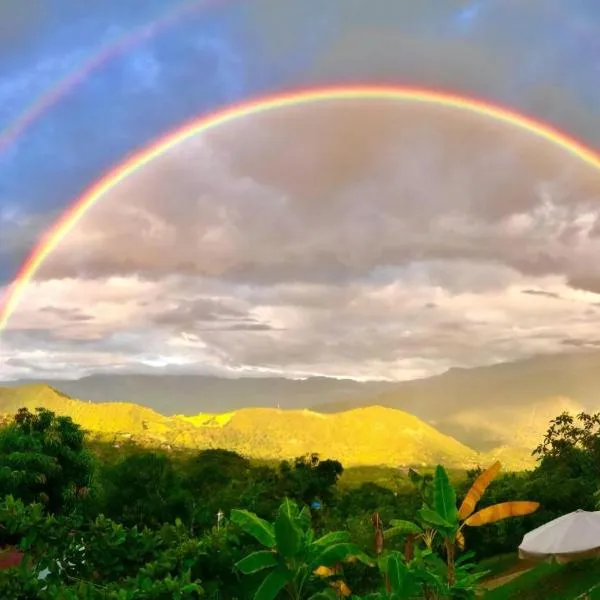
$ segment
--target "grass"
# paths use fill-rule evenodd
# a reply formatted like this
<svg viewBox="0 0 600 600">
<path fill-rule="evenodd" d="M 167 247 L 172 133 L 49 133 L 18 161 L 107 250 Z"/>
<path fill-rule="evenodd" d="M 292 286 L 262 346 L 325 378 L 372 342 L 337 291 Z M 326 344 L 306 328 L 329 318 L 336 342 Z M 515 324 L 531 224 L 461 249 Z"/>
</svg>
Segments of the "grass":
<svg viewBox="0 0 600 600">
<path fill-rule="evenodd" d="M 596 559 L 563 565 L 543 563 L 535 567 L 502 586 L 489 591 L 483 596 L 484 600 L 574 600 L 582 594 L 600 582 L 600 562 Z M 591 597 L 600 600 L 600 589 Z"/>
<path fill-rule="evenodd" d="M 517 554 L 513 552 L 496 556 L 483 560 L 478 563 L 479 568 L 488 572 L 486 579 L 509 574 L 513 568 L 519 565 L 519 559 Z"/>
</svg>

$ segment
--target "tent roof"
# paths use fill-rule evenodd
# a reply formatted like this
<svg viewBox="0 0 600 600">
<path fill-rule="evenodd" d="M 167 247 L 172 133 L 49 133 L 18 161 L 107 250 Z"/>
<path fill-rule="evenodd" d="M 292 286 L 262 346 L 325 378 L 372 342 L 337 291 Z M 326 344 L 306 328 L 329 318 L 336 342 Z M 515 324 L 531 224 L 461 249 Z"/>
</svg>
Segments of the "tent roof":
<svg viewBox="0 0 600 600">
<path fill-rule="evenodd" d="M 554 556 L 561 561 L 579 555 L 591 555 L 596 551 L 600 551 L 600 511 L 591 512 L 579 510 L 553 520 L 533 530 L 525 535 L 519 549 L 519 553 L 522 558 L 541 558 Z"/>
</svg>

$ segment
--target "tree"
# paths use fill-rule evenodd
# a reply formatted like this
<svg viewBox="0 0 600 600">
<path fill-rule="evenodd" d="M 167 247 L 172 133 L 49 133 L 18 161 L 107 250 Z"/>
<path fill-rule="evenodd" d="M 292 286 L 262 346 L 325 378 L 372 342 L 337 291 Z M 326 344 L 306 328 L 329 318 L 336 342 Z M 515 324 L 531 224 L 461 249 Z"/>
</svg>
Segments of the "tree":
<svg viewBox="0 0 600 600">
<path fill-rule="evenodd" d="M 228 511 L 239 505 L 240 497 L 246 492 L 250 480 L 251 466 L 249 460 L 232 451 L 221 449 L 208 449 L 200 452 L 187 461 L 184 467 L 185 485 L 190 494 L 192 505 L 192 523 L 194 528 L 207 528 L 214 523 L 216 513 L 220 510 Z"/>
<path fill-rule="evenodd" d="M 191 498 L 183 486 L 183 478 L 176 470 L 173 463 L 166 454 L 155 452 L 145 452 L 129 455 L 105 471 L 106 510 L 109 515 L 128 525 L 156 527 L 165 522 L 173 522 L 177 517 L 189 523 L 191 505 Z"/>
<path fill-rule="evenodd" d="M 81 428 L 68 417 L 58 416 L 45 408 L 37 408 L 34 414 L 25 407 L 17 412 L 12 423 L 0 431 L 0 496 L 11 495 L 28 503 L 40 501 L 51 514 L 74 508 L 80 500 L 88 496 L 94 473 L 94 456 L 84 447 L 85 435 Z"/>
<path fill-rule="evenodd" d="M 544 508 L 548 511 L 547 520 L 578 508 L 589 510 L 594 510 L 593 493 L 600 477 L 600 413 L 590 414 L 583 412 L 576 416 L 567 413 L 563 413 L 551 421 L 542 443 L 533 452 L 538 458 L 538 466 L 532 474 L 529 484 L 530 489 L 543 502 Z"/>
<path fill-rule="evenodd" d="M 305 504 L 309 504 L 318 499 L 326 503 L 331 501 L 333 494 L 333 490 L 339 478 L 343 472 L 343 466 L 336 460 L 320 460 L 319 455 L 314 453 L 296 458 L 292 468 L 285 461 L 280 468 L 285 494 L 298 500 Z"/>
<path fill-rule="evenodd" d="M 550 425 L 541 444 L 532 452 L 541 460 L 571 457 L 582 452 L 589 457 L 589 464 L 593 463 L 596 471 L 600 473 L 600 413 L 590 414 L 583 412 L 575 417 L 565 411 L 550 422 Z"/>
<path fill-rule="evenodd" d="M 193 491 L 207 495 L 213 494 L 216 489 L 227 486 L 232 480 L 242 481 L 247 478 L 250 467 L 249 460 L 232 451 L 223 449 L 208 449 L 202 451 L 192 458 L 186 466 L 186 472 L 188 484 Z"/>
</svg>

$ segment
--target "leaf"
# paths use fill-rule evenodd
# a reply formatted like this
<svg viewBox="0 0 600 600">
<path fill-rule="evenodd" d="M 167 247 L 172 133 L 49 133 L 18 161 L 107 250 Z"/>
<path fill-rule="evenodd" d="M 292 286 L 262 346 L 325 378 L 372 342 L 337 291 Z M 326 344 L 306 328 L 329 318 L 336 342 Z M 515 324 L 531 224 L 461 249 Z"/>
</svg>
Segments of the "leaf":
<svg viewBox="0 0 600 600">
<path fill-rule="evenodd" d="M 299 513 L 298 507 L 296 503 L 292 500 L 288 498 L 284 498 L 278 510 L 279 513 L 287 514 L 290 520 L 294 520 L 298 517 Z"/>
<path fill-rule="evenodd" d="M 383 569 L 387 576 L 393 597 L 400 598 L 404 598 L 413 597 L 414 589 L 416 582 L 412 579 L 411 574 L 402 558 L 398 552 L 394 552 L 388 556 Z"/>
<path fill-rule="evenodd" d="M 276 543 L 274 529 L 270 523 L 260 518 L 255 514 L 245 510 L 232 509 L 231 513 L 230 520 L 243 530 L 246 533 L 254 537 L 260 543 L 269 548 L 273 548 Z"/>
<path fill-rule="evenodd" d="M 464 521 L 467 526 L 481 526 L 486 524 L 493 523 L 511 517 L 522 516 L 530 514 L 536 511 L 540 506 L 538 502 L 518 501 L 514 501 L 496 504 L 481 510 L 477 512 Z"/>
<path fill-rule="evenodd" d="M 501 464 L 498 460 L 482 473 L 478 476 L 467 493 L 459 509 L 458 514 L 459 520 L 464 520 L 472 514 L 478 502 L 481 498 L 487 488 L 500 471 L 501 467 Z"/>
<path fill-rule="evenodd" d="M 422 528 L 416 524 L 410 521 L 402 520 L 392 520 L 391 522 L 392 528 L 391 528 L 384 532 L 385 537 L 388 538 L 393 537 L 399 535 L 411 534 L 418 535 L 422 533 Z"/>
<path fill-rule="evenodd" d="M 304 506 L 300 512 L 298 516 L 298 521 L 300 525 L 304 530 L 308 530 L 311 526 L 312 519 L 310 510 L 308 507 Z"/>
<path fill-rule="evenodd" d="M 267 575 L 255 593 L 254 600 L 275 600 L 279 593 L 290 580 L 289 574 L 284 571 L 276 570 Z"/>
<path fill-rule="evenodd" d="M 456 542 L 459 549 L 464 550 L 465 546 L 465 539 L 464 535 L 461 531 L 457 531 L 456 536 Z"/>
<path fill-rule="evenodd" d="M 422 520 L 429 525 L 446 529 L 450 529 L 452 525 L 446 521 L 435 511 L 424 505 L 418 512 L 419 515 Z"/>
<path fill-rule="evenodd" d="M 311 570 L 319 566 L 331 566 L 344 561 L 351 556 L 355 556 L 359 560 L 365 564 L 371 565 L 374 562 L 355 544 L 345 542 L 331 545 L 323 549 L 311 562 Z"/>
<path fill-rule="evenodd" d="M 236 563 L 236 568 L 246 575 L 255 573 L 266 568 L 277 566 L 278 562 L 274 553 L 270 551 L 257 551 L 247 556 Z"/>
<path fill-rule="evenodd" d="M 405 573 L 405 569 L 402 569 L 404 566 L 399 559 L 397 555 L 393 555 L 388 558 L 386 571 L 391 589 L 394 593 L 400 593 L 403 588 L 403 577 Z"/>
<path fill-rule="evenodd" d="M 458 519 L 458 513 L 456 505 L 456 493 L 453 487 L 450 483 L 445 469 L 440 464 L 436 468 L 434 480 L 433 501 L 435 511 L 448 523 L 453 527 Z"/>
<path fill-rule="evenodd" d="M 313 546 L 326 546 L 337 543 L 348 542 L 351 537 L 349 532 L 343 531 L 337 531 L 335 532 L 331 532 L 324 535 L 313 542 Z"/>
<path fill-rule="evenodd" d="M 475 552 L 471 551 L 468 551 L 460 556 L 460 557 L 456 559 L 455 564 L 456 568 L 457 567 L 466 563 L 476 556 Z"/>
<path fill-rule="evenodd" d="M 280 510 L 275 522 L 274 529 L 277 549 L 283 558 L 290 558 L 296 555 L 299 551 L 302 545 L 303 538 L 301 529 L 294 521 L 294 514 L 293 505 L 288 501 L 284 501 L 280 508 Z M 297 516 L 297 508 L 295 512 Z"/>
</svg>

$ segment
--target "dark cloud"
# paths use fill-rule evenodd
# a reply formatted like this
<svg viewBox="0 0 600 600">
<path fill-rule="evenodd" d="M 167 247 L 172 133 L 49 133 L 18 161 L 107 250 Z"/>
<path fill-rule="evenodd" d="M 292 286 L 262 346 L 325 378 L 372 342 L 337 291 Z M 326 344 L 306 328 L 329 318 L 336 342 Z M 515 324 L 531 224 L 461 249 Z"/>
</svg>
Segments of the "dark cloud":
<svg viewBox="0 0 600 600">
<path fill-rule="evenodd" d="M 569 277 L 568 281 L 570 286 L 574 288 L 591 292 L 595 294 L 600 294 L 600 270 L 599 272 L 593 273 L 576 275 Z"/>
<path fill-rule="evenodd" d="M 560 294 L 543 290 L 531 289 L 526 289 L 521 291 L 522 294 L 528 295 L 545 297 L 555 299 L 561 299 Z"/>
</svg>

